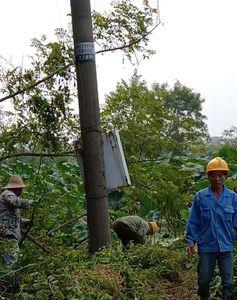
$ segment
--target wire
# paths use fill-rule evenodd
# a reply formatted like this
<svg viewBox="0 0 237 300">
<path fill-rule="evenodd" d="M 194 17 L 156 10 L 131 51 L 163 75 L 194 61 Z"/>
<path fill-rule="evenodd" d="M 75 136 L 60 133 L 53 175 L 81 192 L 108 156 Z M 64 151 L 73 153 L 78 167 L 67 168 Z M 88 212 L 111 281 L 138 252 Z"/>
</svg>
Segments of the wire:
<svg viewBox="0 0 237 300">
<path fill-rule="evenodd" d="M 56 4 L 58 16 L 60 27 L 64 27 L 62 25 L 62 21 L 60 9 L 59 5 L 58 0 L 54 0 L 56 1 Z"/>
</svg>

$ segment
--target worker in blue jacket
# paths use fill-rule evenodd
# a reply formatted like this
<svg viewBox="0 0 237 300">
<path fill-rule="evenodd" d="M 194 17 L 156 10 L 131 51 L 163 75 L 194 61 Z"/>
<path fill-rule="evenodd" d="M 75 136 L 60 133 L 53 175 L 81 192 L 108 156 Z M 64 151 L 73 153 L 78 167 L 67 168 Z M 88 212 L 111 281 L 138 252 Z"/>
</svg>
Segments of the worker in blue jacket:
<svg viewBox="0 0 237 300">
<path fill-rule="evenodd" d="M 186 239 L 189 244 L 187 250 L 190 255 L 195 256 L 197 247 L 199 258 L 197 270 L 198 274 L 198 294 L 201 300 L 208 300 L 210 284 L 213 276 L 216 264 L 217 262 L 220 273 L 222 282 L 222 299 L 226 300 L 233 299 L 232 293 L 233 277 L 233 253 L 237 227 L 237 195 L 232 191 L 224 186 L 224 182 L 229 169 L 227 164 L 221 157 L 216 157 L 209 162 L 206 169 L 206 173 L 210 182 L 210 186 L 200 191 L 195 195 L 187 224 L 186 233 Z"/>
</svg>

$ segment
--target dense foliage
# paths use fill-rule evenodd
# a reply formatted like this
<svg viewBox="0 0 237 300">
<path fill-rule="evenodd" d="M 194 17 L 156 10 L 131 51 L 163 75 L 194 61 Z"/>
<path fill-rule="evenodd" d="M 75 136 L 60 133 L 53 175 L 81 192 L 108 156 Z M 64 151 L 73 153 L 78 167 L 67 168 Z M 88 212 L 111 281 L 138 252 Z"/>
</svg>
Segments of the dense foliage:
<svg viewBox="0 0 237 300">
<path fill-rule="evenodd" d="M 130 81 L 118 83 L 117 88 L 107 96 L 101 115 L 104 131 L 115 127 L 119 130 L 133 186 L 108 193 L 111 222 L 120 215 L 137 214 L 144 218 L 158 220 L 159 232 L 143 246 L 134 247 L 122 253 L 119 241 L 112 231 L 112 246 L 88 257 L 87 238 L 86 207 L 83 182 L 75 155 L 73 142 L 80 134 L 78 117 L 71 109 L 75 96 L 75 75 L 71 34 L 60 28 L 56 32 L 56 40 L 49 42 L 45 36 L 32 41 L 35 53 L 28 68 L 16 68 L 2 61 L 0 69 L 1 94 L 12 94 L 12 112 L 0 110 L 0 174 L 2 187 L 6 185 L 11 174 L 20 174 L 27 186 L 22 197 L 34 200 L 34 206 L 21 214 L 33 220 L 33 226 L 21 242 L 22 257 L 16 270 L 12 274 L 0 268 L 0 299 L 184 299 L 195 299 L 196 259 L 191 259 L 186 255 L 183 237 L 188 212 L 194 193 L 207 185 L 204 169 L 207 162 L 212 156 L 223 156 L 230 164 L 231 171 L 226 185 L 236 189 L 237 159 L 235 127 L 225 133 L 225 146 L 215 148 L 216 153 L 206 151 L 205 145 L 208 134 L 202 109 L 203 100 L 201 95 L 177 81 L 172 88 L 165 84 L 154 83 L 151 87 L 135 72 Z M 144 1 L 140 8 L 131 1 L 113 1 L 112 11 L 105 13 L 93 12 L 96 44 L 101 48 L 97 51 L 119 48 L 130 61 L 139 53 L 144 57 L 148 57 L 152 53 L 147 46 L 149 31 L 159 24 L 157 8 L 151 8 L 149 1 Z M 220 281 L 218 277 L 213 286 L 214 293 L 219 291 Z M 55 157 L 65 152 L 63 157 Z M 49 152 L 50 158 L 45 155 Z"/>
<path fill-rule="evenodd" d="M 83 187 L 77 163 L 73 158 L 67 159 L 25 159 L 11 159 L 1 164 L 2 184 L 6 185 L 9 175 L 13 173 L 21 173 L 27 185 L 23 196 L 35 200 L 35 206 L 28 211 L 22 212 L 23 216 L 31 217 L 34 209 L 34 225 L 30 232 L 31 239 L 26 239 L 21 246 L 22 257 L 14 274 L 0 273 L 0 289 L 2 299 L 135 299 L 171 299 L 176 295 L 177 299 L 195 299 L 196 273 L 196 259 L 188 257 L 185 251 L 186 244 L 182 238 L 175 239 L 175 225 L 182 224 L 182 231 L 184 225 L 180 216 L 175 216 L 176 208 L 169 203 L 176 191 L 171 196 L 169 201 L 165 194 L 167 189 L 176 188 L 176 184 L 180 184 L 180 191 L 184 188 L 179 177 L 170 176 L 169 170 L 164 174 L 167 178 L 161 178 L 161 174 L 157 175 L 157 180 L 161 182 L 158 186 L 161 194 L 159 198 L 170 217 L 161 214 L 162 208 L 159 203 L 153 203 L 151 208 L 149 199 L 153 197 L 148 194 L 140 204 L 139 213 L 145 217 L 150 212 L 158 211 L 160 229 L 155 239 L 149 240 L 146 245 L 134 247 L 122 253 L 120 243 L 113 233 L 112 247 L 88 257 L 86 238 L 87 234 L 86 222 L 84 218 L 85 208 Z M 194 162 L 184 162 L 180 168 L 184 172 L 182 176 L 193 181 L 193 190 L 199 189 L 207 185 L 203 172 L 202 166 Z M 134 208 L 128 203 L 115 211 L 111 206 L 111 217 L 119 213 L 126 214 L 130 208 L 132 213 Z M 214 293 L 219 292 L 220 286 L 220 279 L 217 275 L 212 288 Z M 187 203 L 181 202 L 177 199 L 172 204 L 182 205 L 187 213 Z M 125 194 L 133 189 L 139 191 L 139 187 L 131 187 L 126 190 Z M 236 182 L 231 177 L 227 182 L 228 186 Z M 231 169 L 233 175 L 237 167 L 232 162 Z M 145 184 L 140 177 L 140 185 Z M 166 165 L 170 170 L 173 167 Z M 150 179 L 156 174 L 150 175 Z M 162 219 L 168 221 L 162 223 Z"/>
<path fill-rule="evenodd" d="M 70 148 L 70 141 L 79 136 L 79 125 L 78 116 L 71 110 L 75 103 L 75 87 L 76 83 L 75 79 L 74 56 L 71 29 L 68 31 L 61 28 L 55 31 L 55 41 L 50 41 L 44 36 L 32 39 L 32 45 L 34 52 L 27 67 L 15 67 L 9 62 L 2 58 L 0 62 L 0 94 L 5 96 L 12 95 L 13 113 L 8 112 L 8 116 L 0 126 L 1 139 L 0 144 L 0 153 L 13 153 L 18 150 L 57 150 Z M 95 42 L 100 52 L 106 51 L 110 48 L 120 47 L 122 52 L 130 60 L 139 53 L 147 57 L 152 54 L 147 45 L 149 30 L 158 24 L 157 18 L 159 13 L 156 7 L 152 7 L 148 1 L 144 1 L 141 5 L 133 4 L 134 1 L 113 1 L 111 11 L 105 13 L 93 12 Z"/>
<path fill-rule="evenodd" d="M 201 149 L 208 136 L 207 127 L 205 123 L 205 117 L 202 113 L 202 106 L 203 100 L 199 94 L 178 82 L 171 88 L 166 84 L 161 85 L 154 83 L 150 89 L 147 83 L 135 72 L 130 82 L 121 81 L 117 86 L 116 90 L 112 92 L 106 97 L 106 102 L 102 114 L 102 120 L 105 128 L 114 127 L 120 130 L 126 155 L 136 159 L 153 159 L 165 154 L 169 153 L 173 156 L 188 154 Z"/>
<path fill-rule="evenodd" d="M 132 299 L 136 298 L 141 299 L 164 299 L 165 289 L 169 286 L 175 287 L 176 283 L 185 285 L 180 289 L 179 294 L 185 291 L 191 298 L 192 293 L 188 290 L 193 284 L 193 264 L 184 251 L 172 249 L 168 252 L 164 247 L 157 245 L 152 245 L 136 247 L 126 252 L 121 252 L 118 245 L 115 244 L 113 248 L 106 249 L 90 257 L 86 255 L 85 249 L 65 251 L 65 249 L 50 254 L 46 257 L 39 255 L 38 260 L 29 265 L 30 260 L 25 257 L 24 264 L 27 268 L 23 269 L 20 273 L 15 273 L 14 280 L 8 283 L 9 290 L 1 293 L 4 296 L 13 299 Z M 4 285 L 4 277 L 0 279 Z M 184 267 L 186 270 L 185 274 L 183 271 Z M 170 290 L 170 295 L 172 298 L 172 293 Z M 172 259 L 169 258 L 172 253 Z"/>
</svg>

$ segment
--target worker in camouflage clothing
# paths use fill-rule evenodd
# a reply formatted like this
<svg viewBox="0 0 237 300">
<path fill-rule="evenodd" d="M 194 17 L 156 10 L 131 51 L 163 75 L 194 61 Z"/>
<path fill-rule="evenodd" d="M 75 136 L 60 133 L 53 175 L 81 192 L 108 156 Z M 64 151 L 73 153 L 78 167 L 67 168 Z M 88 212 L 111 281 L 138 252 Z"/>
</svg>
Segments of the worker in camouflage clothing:
<svg viewBox="0 0 237 300">
<path fill-rule="evenodd" d="M 117 219 L 113 225 L 113 229 L 117 235 L 120 240 L 122 241 L 123 249 L 124 250 L 129 248 L 131 242 L 134 244 L 144 244 L 145 240 L 145 236 L 155 234 L 158 229 L 157 223 L 153 222 L 148 222 L 141 218 L 141 217 L 134 215 L 130 216 L 125 216 L 118 219 Z"/>
<path fill-rule="evenodd" d="M 21 218 L 20 213 L 20 209 L 28 207 L 32 202 L 31 200 L 24 200 L 20 198 L 22 191 L 25 186 L 22 179 L 19 175 L 13 175 L 10 179 L 8 184 L 5 188 L 5 190 L 0 196 L 0 256 L 3 260 L 4 264 L 7 268 L 12 269 L 16 264 L 18 260 L 19 256 L 19 247 L 18 243 L 21 238 L 21 228 L 26 227 L 29 225 L 30 220 Z"/>
</svg>

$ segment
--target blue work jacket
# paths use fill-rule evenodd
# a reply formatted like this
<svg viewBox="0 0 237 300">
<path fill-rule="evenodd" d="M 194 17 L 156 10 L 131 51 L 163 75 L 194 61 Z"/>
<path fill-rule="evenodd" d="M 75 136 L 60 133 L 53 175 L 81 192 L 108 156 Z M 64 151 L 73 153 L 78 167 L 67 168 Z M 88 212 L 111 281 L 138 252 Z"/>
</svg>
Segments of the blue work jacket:
<svg viewBox="0 0 237 300">
<path fill-rule="evenodd" d="M 188 243 L 197 243 L 198 247 L 198 252 L 228 252 L 233 251 L 234 245 L 234 241 L 236 240 L 237 220 L 237 195 L 232 191 L 225 187 L 220 197 L 217 199 L 212 191 L 210 187 L 200 191 L 195 195 L 186 228 L 186 239 Z"/>
</svg>

